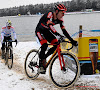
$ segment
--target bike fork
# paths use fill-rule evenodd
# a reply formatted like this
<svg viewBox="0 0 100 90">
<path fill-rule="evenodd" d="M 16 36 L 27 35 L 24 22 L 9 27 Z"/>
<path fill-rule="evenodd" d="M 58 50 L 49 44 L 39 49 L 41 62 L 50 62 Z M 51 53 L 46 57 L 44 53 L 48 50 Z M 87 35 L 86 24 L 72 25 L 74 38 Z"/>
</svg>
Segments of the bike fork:
<svg viewBox="0 0 100 90">
<path fill-rule="evenodd" d="M 61 70 L 64 70 L 65 64 L 64 59 L 62 54 L 61 56 L 61 49 L 59 44 L 57 47 L 59 60 L 61 68 Z"/>
</svg>

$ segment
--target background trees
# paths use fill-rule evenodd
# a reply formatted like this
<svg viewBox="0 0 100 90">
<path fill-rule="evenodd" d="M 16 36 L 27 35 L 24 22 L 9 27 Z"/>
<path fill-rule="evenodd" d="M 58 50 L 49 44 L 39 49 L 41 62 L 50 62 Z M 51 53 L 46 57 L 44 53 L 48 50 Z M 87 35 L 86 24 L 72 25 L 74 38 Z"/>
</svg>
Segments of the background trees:
<svg viewBox="0 0 100 90">
<path fill-rule="evenodd" d="M 86 9 L 100 10 L 100 0 L 71 0 L 73 1 L 60 2 L 48 4 L 41 4 L 31 5 L 33 4 L 27 5 L 25 7 L 25 5 L 17 7 L 8 8 L 2 9 L 0 9 L 0 16 L 15 16 L 19 14 L 23 15 L 27 15 L 29 11 L 30 14 L 38 14 L 40 12 L 41 13 L 45 13 L 49 11 L 53 11 L 54 9 L 55 4 L 60 3 L 64 4 L 67 8 L 68 13 L 69 12 L 80 11 Z"/>
</svg>

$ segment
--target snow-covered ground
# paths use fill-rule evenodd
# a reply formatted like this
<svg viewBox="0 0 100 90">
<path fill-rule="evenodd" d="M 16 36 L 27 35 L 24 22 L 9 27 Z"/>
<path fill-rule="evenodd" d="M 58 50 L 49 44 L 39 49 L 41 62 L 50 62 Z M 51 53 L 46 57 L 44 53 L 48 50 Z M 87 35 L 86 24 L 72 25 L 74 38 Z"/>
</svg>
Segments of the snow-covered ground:
<svg viewBox="0 0 100 90">
<path fill-rule="evenodd" d="M 54 86 L 51 81 L 49 77 L 48 70 L 48 68 L 46 74 L 41 75 L 40 73 L 39 77 L 35 80 L 32 80 L 26 77 L 28 76 L 25 75 L 24 68 L 24 64 L 25 58 L 27 54 L 30 50 L 34 48 L 38 48 L 40 46 L 35 42 L 19 42 L 17 46 L 18 47 L 14 47 L 14 46 L 13 44 L 14 56 L 14 62 L 13 67 L 10 71 L 7 66 L 5 66 L 4 62 L 5 61 L 0 58 L 0 90 L 60 90 Z M 80 76 L 79 80 L 75 83 L 74 87 L 67 89 L 70 90 L 93 90 L 100 89 L 100 75 L 84 75 Z"/>
</svg>

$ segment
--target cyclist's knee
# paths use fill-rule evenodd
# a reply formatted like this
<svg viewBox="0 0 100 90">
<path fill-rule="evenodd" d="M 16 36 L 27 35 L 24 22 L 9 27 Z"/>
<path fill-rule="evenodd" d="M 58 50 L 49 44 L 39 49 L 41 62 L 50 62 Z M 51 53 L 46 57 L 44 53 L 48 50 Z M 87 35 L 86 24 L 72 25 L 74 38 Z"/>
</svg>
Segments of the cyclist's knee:
<svg viewBox="0 0 100 90">
<path fill-rule="evenodd" d="M 53 39 L 51 42 L 51 44 L 57 44 L 58 42 L 58 40 L 57 39 Z"/>
<path fill-rule="evenodd" d="M 40 41 L 41 45 L 47 44 L 47 41 L 48 40 L 44 39 Z"/>
</svg>

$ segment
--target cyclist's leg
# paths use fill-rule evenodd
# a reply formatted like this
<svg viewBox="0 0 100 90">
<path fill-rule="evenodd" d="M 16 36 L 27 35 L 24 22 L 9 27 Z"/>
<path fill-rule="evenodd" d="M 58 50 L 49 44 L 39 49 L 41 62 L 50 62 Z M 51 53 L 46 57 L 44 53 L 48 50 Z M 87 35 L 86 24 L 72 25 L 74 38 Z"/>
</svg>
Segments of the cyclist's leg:
<svg viewBox="0 0 100 90">
<path fill-rule="evenodd" d="M 45 56 L 46 59 L 49 55 L 50 55 L 56 50 L 57 46 L 55 44 L 53 47 L 49 49 Z M 57 39 L 53 39 L 53 41 L 55 41 L 50 43 L 57 44 L 58 40 L 57 42 Z"/>
<path fill-rule="evenodd" d="M 40 72 L 42 72 L 42 70 L 44 75 L 46 71 L 46 66 L 45 68 L 46 64 L 45 52 L 48 46 L 47 43 L 45 43 L 41 46 L 41 50 L 39 55 L 40 61 L 39 60 L 39 65 L 41 68 L 40 67 Z"/>
<path fill-rule="evenodd" d="M 40 60 L 45 59 L 45 52 L 48 46 L 47 43 L 43 43 L 45 44 L 42 44 L 41 49 L 39 56 L 39 58 L 42 59 Z"/>
<path fill-rule="evenodd" d="M 47 40 L 42 36 L 44 35 L 40 35 L 42 34 L 38 31 L 36 33 L 37 38 L 38 38 L 41 45 L 41 50 L 39 56 L 40 59 L 44 59 L 45 58 L 44 55 L 45 57 L 45 52 L 48 46 L 47 44 Z"/>
<path fill-rule="evenodd" d="M 41 45 L 41 49 L 39 57 L 41 60 L 40 61 L 41 65 L 40 63 L 41 66 L 42 64 L 45 69 L 45 65 L 47 56 L 48 56 L 53 53 L 56 48 L 56 46 L 51 49 L 50 50 L 45 56 L 45 52 L 48 46 L 47 44 L 47 40 L 49 43 L 53 43 L 57 42 L 57 40 L 55 36 L 47 29 L 43 29 L 45 30 L 41 29 L 41 33 L 38 29 L 36 32 L 36 35 L 38 38 L 42 46 Z"/>
<path fill-rule="evenodd" d="M 2 49 L 3 51 L 5 47 L 5 43 L 2 43 L 1 51 Z"/>
<path fill-rule="evenodd" d="M 4 59 L 5 47 L 5 43 L 6 37 L 4 37 L 4 38 L 1 49 L 2 51 L 2 59 Z"/>
<path fill-rule="evenodd" d="M 5 35 L 3 41 L 1 49 L 2 50 L 6 49 L 5 48 L 5 43 L 6 39 Z"/>
<path fill-rule="evenodd" d="M 58 41 L 54 35 L 48 30 L 45 32 L 47 34 L 44 34 L 44 36 L 48 42 L 52 44 L 57 44 L 58 42 Z M 55 45 L 53 47 L 49 49 L 45 56 L 45 58 L 46 58 L 50 55 L 56 50 L 57 46 Z"/>
<path fill-rule="evenodd" d="M 2 54 L 2 59 L 4 59 L 5 47 L 5 43 L 2 43 L 2 48 L 1 46 Z"/>
<path fill-rule="evenodd" d="M 39 61 L 39 68 L 40 66 L 39 71 L 41 74 L 43 71 L 43 75 L 44 74 L 46 70 L 43 65 L 44 62 L 42 61 L 45 60 L 45 52 L 48 46 L 47 44 L 47 40 L 42 36 L 44 35 L 40 35 L 42 34 L 38 31 L 36 31 L 36 35 L 39 40 L 39 42 L 40 42 L 42 46 L 41 45 L 41 50 L 39 56 L 40 60 Z"/>
</svg>

